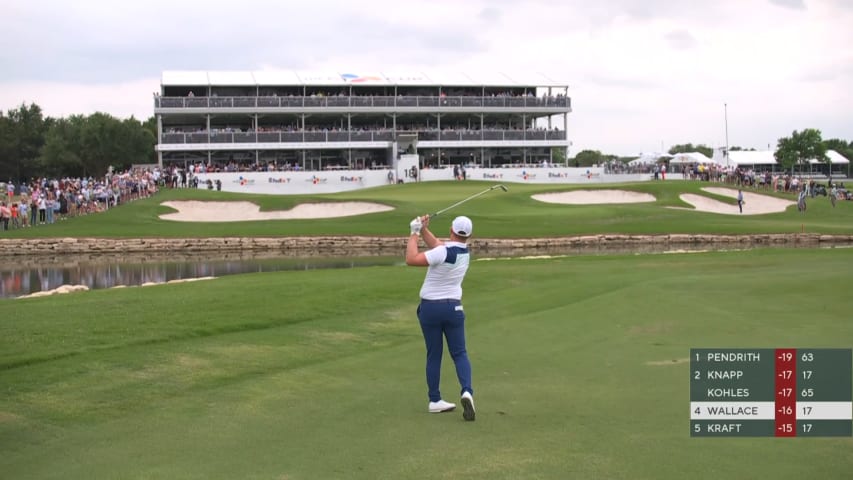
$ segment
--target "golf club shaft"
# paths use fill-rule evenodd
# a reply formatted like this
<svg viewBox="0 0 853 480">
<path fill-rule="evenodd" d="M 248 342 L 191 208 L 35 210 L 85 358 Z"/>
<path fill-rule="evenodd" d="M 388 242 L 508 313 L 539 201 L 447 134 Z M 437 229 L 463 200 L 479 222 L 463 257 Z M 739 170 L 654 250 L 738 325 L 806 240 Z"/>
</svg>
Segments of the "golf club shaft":
<svg viewBox="0 0 853 480">
<path fill-rule="evenodd" d="M 435 213 L 430 215 L 430 217 L 434 217 L 466 202 L 484 194 L 496 188 L 500 188 L 505 191 L 507 191 L 506 187 L 502 185 L 495 185 L 485 190 L 475 194 L 462 200 L 439 211 Z"/>
</svg>

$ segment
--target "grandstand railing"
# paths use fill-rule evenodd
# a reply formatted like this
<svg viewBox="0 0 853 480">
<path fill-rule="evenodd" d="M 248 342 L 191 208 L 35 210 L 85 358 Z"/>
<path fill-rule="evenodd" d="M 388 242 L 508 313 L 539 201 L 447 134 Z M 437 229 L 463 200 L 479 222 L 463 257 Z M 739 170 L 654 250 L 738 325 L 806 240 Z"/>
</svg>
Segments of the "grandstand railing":
<svg viewBox="0 0 853 480">
<path fill-rule="evenodd" d="M 158 97 L 154 98 L 156 108 L 192 108 L 209 109 L 250 108 L 254 109 L 275 108 L 446 108 L 569 108 L 571 104 L 569 97 L 561 96 L 544 97 L 478 96 L 445 97 L 431 96 L 291 96 L 229 97 Z"/>
<path fill-rule="evenodd" d="M 392 131 L 311 131 L 295 132 L 283 131 L 275 132 L 265 131 L 263 132 L 205 132 L 183 133 L 162 133 L 161 143 L 166 144 L 269 143 L 356 142 L 392 142 L 396 133 Z M 436 131 L 408 131 L 398 130 L 396 134 L 410 134 L 417 133 L 419 141 L 509 141 L 566 140 L 566 132 L 554 130 L 502 130 L 462 131 L 454 130 Z"/>
</svg>

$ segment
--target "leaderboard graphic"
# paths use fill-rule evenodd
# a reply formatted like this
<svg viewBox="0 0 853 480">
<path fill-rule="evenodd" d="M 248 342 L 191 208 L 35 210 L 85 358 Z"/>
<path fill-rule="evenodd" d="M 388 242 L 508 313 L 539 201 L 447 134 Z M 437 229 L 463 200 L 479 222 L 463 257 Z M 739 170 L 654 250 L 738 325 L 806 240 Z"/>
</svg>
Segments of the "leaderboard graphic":
<svg viewBox="0 0 853 480">
<path fill-rule="evenodd" d="M 853 349 L 801 349 L 789 348 L 767 349 L 690 349 L 690 435 L 694 437 L 734 436 L 749 437 L 765 436 L 784 437 L 830 437 L 853 436 Z"/>
</svg>

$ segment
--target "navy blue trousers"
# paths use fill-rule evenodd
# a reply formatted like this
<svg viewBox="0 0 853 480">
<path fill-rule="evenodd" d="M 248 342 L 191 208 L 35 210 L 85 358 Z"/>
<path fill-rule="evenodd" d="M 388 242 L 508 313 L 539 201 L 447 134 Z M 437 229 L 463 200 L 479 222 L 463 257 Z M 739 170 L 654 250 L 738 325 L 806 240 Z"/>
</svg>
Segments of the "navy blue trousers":
<svg viewBox="0 0 853 480">
<path fill-rule="evenodd" d="M 426 372 L 429 400 L 434 402 L 442 399 L 440 391 L 440 379 L 444 340 L 446 339 L 449 353 L 454 362 L 457 376 L 461 389 L 460 395 L 466 391 L 473 395 L 471 367 L 466 348 L 464 323 L 465 317 L 460 300 L 422 300 L 418 308 L 418 316 L 426 346 Z"/>
</svg>

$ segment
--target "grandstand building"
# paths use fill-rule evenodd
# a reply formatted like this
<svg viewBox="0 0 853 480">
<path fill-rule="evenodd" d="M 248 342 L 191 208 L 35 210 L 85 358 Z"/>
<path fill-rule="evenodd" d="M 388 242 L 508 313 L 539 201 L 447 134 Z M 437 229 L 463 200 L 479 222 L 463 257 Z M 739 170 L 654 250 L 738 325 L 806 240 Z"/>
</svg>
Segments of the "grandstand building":
<svg viewBox="0 0 853 480">
<path fill-rule="evenodd" d="M 203 163 L 230 169 L 249 167 L 302 170 L 387 168 L 398 154 L 417 153 L 422 168 L 461 164 L 494 167 L 552 162 L 555 150 L 569 147 L 565 126 L 571 107 L 567 86 L 536 75 L 522 80 L 500 74 L 485 78 L 463 75 L 320 74 L 274 71 L 215 72 L 199 71 L 167 71 L 162 74 L 160 93 L 155 93 L 154 108 L 158 131 L 158 158 L 161 166 Z"/>
</svg>

